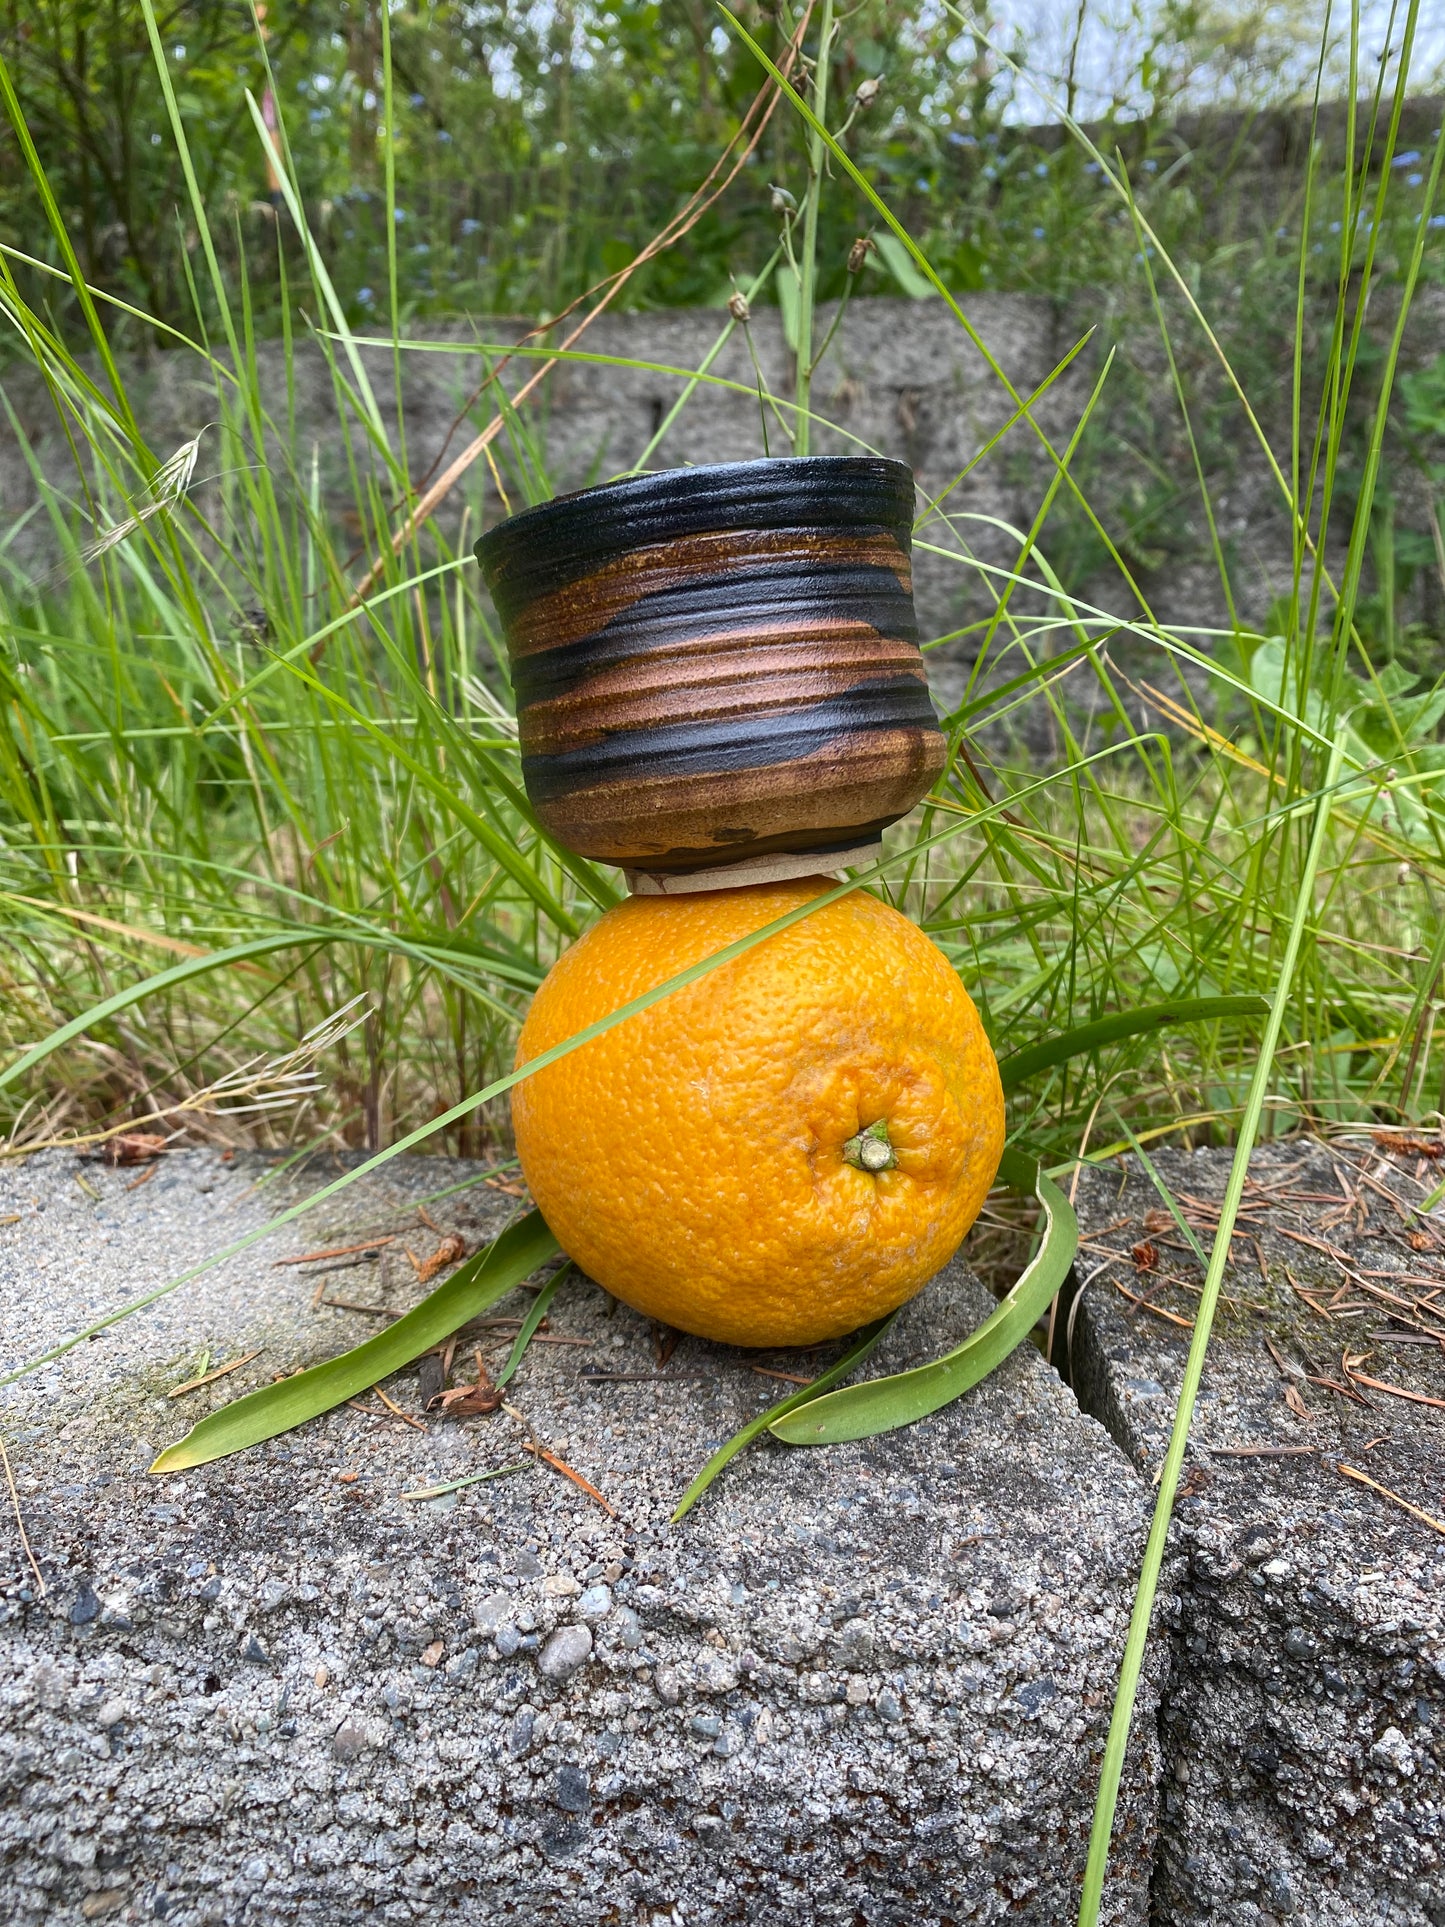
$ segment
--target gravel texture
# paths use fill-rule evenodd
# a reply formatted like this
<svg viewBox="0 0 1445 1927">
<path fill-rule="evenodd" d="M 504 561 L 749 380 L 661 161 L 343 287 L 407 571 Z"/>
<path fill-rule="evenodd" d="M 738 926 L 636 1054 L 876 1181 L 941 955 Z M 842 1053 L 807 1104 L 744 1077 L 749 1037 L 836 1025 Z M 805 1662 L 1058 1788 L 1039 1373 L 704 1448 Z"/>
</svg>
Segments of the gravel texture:
<svg viewBox="0 0 1445 1927">
<path fill-rule="evenodd" d="M 1440 1519 L 1445 1510 L 1445 1346 L 1407 1342 L 1443 1317 L 1412 1309 L 1437 1280 L 1445 1298 L 1445 1236 L 1411 1212 L 1440 1169 L 1387 1161 L 1369 1140 L 1326 1147 L 1295 1139 L 1257 1152 L 1201 1392 L 1174 1534 L 1187 1566 L 1174 1611 L 1175 1656 L 1160 1726 L 1167 1770 L 1153 1906 L 1159 1923 L 1259 1927 L 1288 1920 L 1316 1927 L 1445 1923 L 1445 1536 L 1338 1470 L 1343 1462 Z M 1198 1300 L 1163 1276 L 1198 1285 L 1203 1274 L 1146 1173 L 1131 1163 L 1086 1172 L 1080 1187 L 1081 1277 L 1100 1268 L 1073 1316 L 1074 1379 L 1087 1408 L 1097 1412 L 1147 1476 L 1161 1460 L 1190 1335 L 1158 1312 L 1188 1319 Z M 1210 1212 L 1188 1201 L 1222 1197 L 1230 1152 L 1160 1153 L 1154 1163 L 1208 1251 Z M 1438 1403 L 1429 1405 L 1356 1384 L 1353 1399 L 1317 1381 L 1347 1384 L 1342 1353 L 1357 1371 Z M 1147 1242 L 1155 1246 L 1155 1267 L 1141 1272 L 1131 1252 Z M 1131 1308 L 1114 1280 L 1158 1309 Z M 1230 1456 L 1244 1447 L 1287 1456 Z"/>
<path fill-rule="evenodd" d="M 476 1245 L 514 1207 L 468 1166 L 409 1159 L 6 1391 L 2 1411 L 25 1523 L 46 1583 L 39 1598 L 9 1514 L 0 1534 L 5 1634 L 0 1650 L 0 1915 L 8 1922 L 318 1923 L 456 1917 L 563 1923 L 1054 1923 L 1071 1918 L 1142 1531 L 1145 1490 L 1124 1457 L 1031 1348 L 949 1411 L 887 1440 L 811 1453 L 765 1444 L 744 1457 L 679 1528 L 669 1508 L 710 1449 L 784 1390 L 746 1355 L 682 1339 L 659 1369 L 659 1332 L 577 1277 L 560 1287 L 546 1337 L 508 1390 L 533 1435 L 595 1485 L 613 1511 L 526 1454 L 516 1417 L 402 1421 L 345 1407 L 289 1437 L 180 1477 L 148 1478 L 151 1455 L 211 1405 L 374 1331 L 377 1317 L 313 1304 L 314 1295 L 399 1309 L 419 1295 L 414 1269 L 451 1232 Z M 296 1179 L 257 1160 L 194 1150 L 166 1158 L 153 1175 L 47 1154 L 0 1169 L 2 1350 L 13 1363 L 239 1235 L 295 1194 Z M 1157 1652 L 1124 1782 L 1106 1919 L 1143 1924 L 1155 1844 Z M 944 1348 L 989 1308 L 977 1281 L 955 1263 L 901 1322 L 881 1370 Z M 392 1234 L 381 1253 L 275 1269 L 275 1258 Z M 527 1469 L 432 1500 L 406 1501 L 405 1491 L 522 1461 Z M 168 1389 L 262 1345 L 258 1358 L 211 1386 L 171 1401 Z M 422 1403 L 414 1369 L 386 1386 L 408 1415 Z M 770 1353 L 775 1370 L 817 1369 L 818 1360 Z M 479 1333 L 495 1369 L 505 1338 Z"/>
</svg>

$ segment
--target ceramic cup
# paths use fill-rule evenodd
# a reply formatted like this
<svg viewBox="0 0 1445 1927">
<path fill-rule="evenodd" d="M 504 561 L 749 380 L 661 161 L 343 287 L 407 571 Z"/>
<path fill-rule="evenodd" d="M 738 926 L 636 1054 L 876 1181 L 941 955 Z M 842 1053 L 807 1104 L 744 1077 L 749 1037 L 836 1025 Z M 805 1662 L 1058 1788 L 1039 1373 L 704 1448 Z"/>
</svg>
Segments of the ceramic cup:
<svg viewBox="0 0 1445 1927">
<path fill-rule="evenodd" d="M 539 821 L 578 854 L 656 877 L 737 880 L 833 867 L 907 812 L 929 788 L 946 755 L 917 641 L 911 582 L 912 471 L 898 462 L 866 457 L 818 457 L 696 467 L 631 478 L 559 498 L 516 515 L 484 534 L 475 551 L 505 632 L 517 705 L 524 782 Z"/>
</svg>

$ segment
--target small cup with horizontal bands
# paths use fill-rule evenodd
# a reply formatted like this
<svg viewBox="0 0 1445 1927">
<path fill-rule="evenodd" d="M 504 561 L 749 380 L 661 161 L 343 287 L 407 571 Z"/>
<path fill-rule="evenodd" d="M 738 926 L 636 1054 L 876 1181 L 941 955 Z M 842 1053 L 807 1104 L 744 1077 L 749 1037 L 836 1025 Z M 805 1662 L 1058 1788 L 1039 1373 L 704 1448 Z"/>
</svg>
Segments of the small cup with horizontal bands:
<svg viewBox="0 0 1445 1927">
<path fill-rule="evenodd" d="M 923 796 L 946 755 L 918 645 L 911 579 L 912 473 L 904 464 L 871 457 L 818 457 L 705 466 L 640 476 L 564 496 L 510 518 L 484 535 L 475 550 L 506 635 L 517 705 L 525 787 L 541 824 L 574 852 L 679 887 L 833 868 L 858 857 Z"/>
</svg>

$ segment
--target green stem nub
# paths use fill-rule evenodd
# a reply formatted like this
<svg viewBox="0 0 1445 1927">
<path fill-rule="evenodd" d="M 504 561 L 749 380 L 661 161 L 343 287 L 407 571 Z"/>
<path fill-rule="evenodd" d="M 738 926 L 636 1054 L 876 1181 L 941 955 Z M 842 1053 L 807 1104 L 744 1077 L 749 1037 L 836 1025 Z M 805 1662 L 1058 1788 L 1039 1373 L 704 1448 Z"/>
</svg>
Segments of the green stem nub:
<svg viewBox="0 0 1445 1927">
<path fill-rule="evenodd" d="M 889 1138 L 886 1120 L 880 1120 L 864 1129 L 843 1144 L 842 1153 L 844 1161 L 855 1167 L 875 1174 L 897 1166 L 897 1158 Z"/>
</svg>

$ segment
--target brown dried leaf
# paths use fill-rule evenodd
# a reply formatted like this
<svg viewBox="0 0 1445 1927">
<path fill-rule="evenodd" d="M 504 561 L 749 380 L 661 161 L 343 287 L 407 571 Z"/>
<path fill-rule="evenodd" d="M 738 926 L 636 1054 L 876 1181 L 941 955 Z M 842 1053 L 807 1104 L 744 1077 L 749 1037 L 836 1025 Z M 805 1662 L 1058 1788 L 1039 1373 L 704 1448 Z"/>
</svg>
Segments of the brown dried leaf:
<svg viewBox="0 0 1445 1927">
<path fill-rule="evenodd" d="M 1294 1383 L 1287 1383 L 1284 1388 L 1284 1398 L 1288 1407 L 1298 1418 L 1309 1420 L 1312 1415 L 1297 1387 Z"/>
<path fill-rule="evenodd" d="M 489 1382 L 485 1385 L 452 1388 L 442 1395 L 440 1402 L 443 1410 L 453 1417 L 465 1417 L 493 1414 L 500 1408 L 504 1394 Z"/>
<path fill-rule="evenodd" d="M 440 1403 L 443 1411 L 457 1417 L 489 1415 L 497 1411 L 502 1405 L 504 1393 L 494 1385 L 479 1349 L 475 1353 L 478 1377 L 475 1385 L 454 1388 L 441 1394 Z"/>
<path fill-rule="evenodd" d="M 129 1165 L 147 1162 L 161 1155 L 166 1148 L 167 1140 L 163 1135 L 143 1132 L 123 1134 L 109 1140 L 105 1147 L 105 1161 L 112 1165 Z"/>
<path fill-rule="evenodd" d="M 1143 1229 L 1148 1233 L 1157 1234 L 1169 1231 L 1174 1226 L 1174 1221 L 1169 1212 L 1158 1207 L 1147 1210 L 1142 1221 Z"/>
<path fill-rule="evenodd" d="M 428 1258 L 419 1261 L 408 1248 L 407 1253 L 420 1283 L 429 1283 L 445 1266 L 455 1263 L 466 1256 L 466 1244 L 458 1234 L 450 1234 L 442 1240 Z"/>
<path fill-rule="evenodd" d="M 1151 1240 L 1143 1240 L 1132 1247 L 1132 1257 L 1136 1270 L 1143 1273 L 1156 1269 L 1159 1261 L 1159 1249 Z"/>
<path fill-rule="evenodd" d="M 1372 1133 L 1375 1143 L 1383 1149 L 1396 1152 L 1403 1156 L 1415 1156 L 1434 1161 L 1445 1158 L 1445 1142 L 1440 1139 L 1423 1139 L 1413 1136 L 1403 1136 L 1386 1132 Z"/>
</svg>

